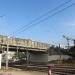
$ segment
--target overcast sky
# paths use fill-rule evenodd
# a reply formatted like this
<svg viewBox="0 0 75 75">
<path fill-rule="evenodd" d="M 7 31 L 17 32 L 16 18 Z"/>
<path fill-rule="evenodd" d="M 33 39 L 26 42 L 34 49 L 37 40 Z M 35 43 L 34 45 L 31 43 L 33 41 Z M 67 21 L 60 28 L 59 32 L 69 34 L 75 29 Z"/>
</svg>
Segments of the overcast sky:
<svg viewBox="0 0 75 75">
<path fill-rule="evenodd" d="M 58 43 L 62 41 L 62 42 L 65 41 L 62 37 L 62 35 L 66 35 L 71 37 L 74 38 L 75 38 L 75 5 L 72 6 L 67 9 L 63 10 L 65 11 L 60 12 L 53 16 L 52 15 L 57 12 L 68 6 L 69 6 L 73 3 L 75 3 L 75 0 L 0 0 L 0 34 L 3 35 L 7 35 L 12 36 L 14 33 L 14 37 L 29 39 L 30 39 L 43 42 L 49 43 L 54 42 Z M 61 6 L 57 9 L 51 12 L 47 13 L 49 11 L 60 5 L 66 2 L 68 3 L 66 4 L 65 4 L 62 6 Z M 40 17 L 41 15 L 45 14 L 43 17 L 36 20 L 36 18 Z M 28 27 L 26 26 L 30 26 L 30 27 Z M 29 25 L 33 25 L 31 26 Z M 45 19 L 46 18 L 48 19 Z"/>
</svg>

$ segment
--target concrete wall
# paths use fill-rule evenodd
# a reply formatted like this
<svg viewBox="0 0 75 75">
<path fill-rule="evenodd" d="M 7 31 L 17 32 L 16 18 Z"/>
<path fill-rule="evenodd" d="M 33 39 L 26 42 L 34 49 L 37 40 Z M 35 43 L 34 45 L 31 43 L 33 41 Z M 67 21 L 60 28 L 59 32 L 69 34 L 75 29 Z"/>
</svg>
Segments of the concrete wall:
<svg viewBox="0 0 75 75">
<path fill-rule="evenodd" d="M 58 60 L 62 59 L 60 60 L 72 58 L 70 56 L 66 55 L 50 55 L 52 56 L 48 56 L 48 61 Z"/>
<path fill-rule="evenodd" d="M 39 53 L 30 53 L 30 61 L 33 62 L 46 63 L 48 62 L 48 54 L 47 53 L 43 53 L 37 52 Z"/>
</svg>

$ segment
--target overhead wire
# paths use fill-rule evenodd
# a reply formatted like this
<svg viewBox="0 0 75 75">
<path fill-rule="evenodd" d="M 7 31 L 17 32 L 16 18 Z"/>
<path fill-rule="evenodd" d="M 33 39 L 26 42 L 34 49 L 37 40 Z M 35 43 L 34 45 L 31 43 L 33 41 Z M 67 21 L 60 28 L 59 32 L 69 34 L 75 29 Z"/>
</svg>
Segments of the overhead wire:
<svg viewBox="0 0 75 75">
<path fill-rule="evenodd" d="M 20 32 L 27 27 L 31 25 L 31 24 L 35 22 L 41 18 L 42 18 L 47 15 L 58 9 L 68 3 L 72 1 L 70 0 L 69 0 L 65 2 L 56 7 L 51 10 L 50 10 L 42 15 L 33 20 L 29 23 L 23 26 L 17 30 L 15 34 Z M 17 32 L 18 30 L 19 32 Z M 22 29 L 22 30 L 21 31 L 21 29 Z M 13 34 L 14 34 L 14 33 L 13 32 Z"/>
<path fill-rule="evenodd" d="M 23 26 L 22 28 L 20 28 L 21 30 L 17 32 L 15 34 L 18 34 L 24 31 L 25 31 L 30 28 L 37 25 L 38 24 L 48 19 L 48 18 L 51 18 L 52 16 L 55 16 L 57 14 L 67 9 L 72 6 L 75 5 L 75 3 L 73 3 L 72 4 L 58 11 L 56 11 L 58 9 L 65 5 L 64 4 L 67 4 L 73 0 L 69 0 L 67 2 L 63 3 L 55 8 L 47 12 L 48 12 L 33 20 L 33 21 L 30 22 L 29 24 Z M 38 19 L 43 18 L 45 16 L 51 13 L 54 12 L 53 14 L 51 14 L 51 15 L 41 20 Z M 39 20 L 38 22 L 34 23 L 36 21 Z M 55 13 L 54 11 L 56 11 Z M 34 23 L 34 24 L 33 23 Z M 35 24 L 36 24 L 36 25 Z"/>
</svg>

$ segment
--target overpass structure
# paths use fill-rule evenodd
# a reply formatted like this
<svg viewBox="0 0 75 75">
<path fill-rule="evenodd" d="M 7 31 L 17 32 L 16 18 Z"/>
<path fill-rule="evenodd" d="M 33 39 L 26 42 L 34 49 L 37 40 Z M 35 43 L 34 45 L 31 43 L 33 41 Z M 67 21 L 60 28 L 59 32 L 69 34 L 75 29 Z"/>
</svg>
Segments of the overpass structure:
<svg viewBox="0 0 75 75">
<path fill-rule="evenodd" d="M 25 48 L 29 50 L 38 51 L 46 52 L 50 45 L 48 44 L 35 41 L 29 40 L 31 39 L 26 39 L 14 38 L 12 37 L 8 38 L 8 36 L 6 36 L 0 35 L 0 46 L 7 47 L 5 46 L 9 45 L 9 48 L 14 48 L 19 47 L 20 49 L 24 49 L 25 51 Z"/>
<path fill-rule="evenodd" d="M 7 50 L 19 52 L 20 51 L 28 53 L 27 54 L 27 60 L 29 60 L 33 62 L 47 62 L 48 61 L 47 50 L 50 46 L 49 44 L 39 42 L 30 40 L 31 39 L 26 39 L 16 38 L 10 37 L 10 38 L 7 36 L 0 35 L 0 48 L 3 52 L 3 48 L 5 50 L 9 49 Z"/>
</svg>

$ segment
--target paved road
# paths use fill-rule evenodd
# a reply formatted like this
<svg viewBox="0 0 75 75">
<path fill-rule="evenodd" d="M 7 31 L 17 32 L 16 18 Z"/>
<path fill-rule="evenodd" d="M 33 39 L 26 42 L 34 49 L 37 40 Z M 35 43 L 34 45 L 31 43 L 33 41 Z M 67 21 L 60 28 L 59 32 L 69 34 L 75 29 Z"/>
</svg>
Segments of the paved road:
<svg viewBox="0 0 75 75">
<path fill-rule="evenodd" d="M 33 71 L 0 71 L 0 75 L 49 75 L 45 72 L 41 72 Z M 54 75 L 56 74 L 51 74 Z"/>
<path fill-rule="evenodd" d="M 8 71 L 2 72 L 4 71 L 0 71 L 0 75 L 48 75 L 48 74 L 44 72 L 40 72 L 34 71 L 33 72 L 27 71 Z"/>
</svg>

